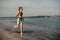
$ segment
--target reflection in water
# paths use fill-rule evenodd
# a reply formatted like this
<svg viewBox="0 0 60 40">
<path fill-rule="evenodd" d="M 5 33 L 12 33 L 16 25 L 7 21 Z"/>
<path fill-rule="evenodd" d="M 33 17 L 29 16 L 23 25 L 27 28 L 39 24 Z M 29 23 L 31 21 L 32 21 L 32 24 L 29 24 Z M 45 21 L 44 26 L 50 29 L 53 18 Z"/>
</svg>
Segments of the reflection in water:
<svg viewBox="0 0 60 40">
<path fill-rule="evenodd" d="M 14 40 L 18 40 L 17 35 L 18 37 L 18 33 L 14 33 L 14 38 L 13 36 Z M 23 40 L 23 34 L 20 33 L 19 39 L 22 40 Z"/>
<path fill-rule="evenodd" d="M 23 34 L 20 34 L 20 40 L 23 40 Z"/>
<path fill-rule="evenodd" d="M 14 33 L 14 40 L 17 40 L 17 33 Z"/>
</svg>

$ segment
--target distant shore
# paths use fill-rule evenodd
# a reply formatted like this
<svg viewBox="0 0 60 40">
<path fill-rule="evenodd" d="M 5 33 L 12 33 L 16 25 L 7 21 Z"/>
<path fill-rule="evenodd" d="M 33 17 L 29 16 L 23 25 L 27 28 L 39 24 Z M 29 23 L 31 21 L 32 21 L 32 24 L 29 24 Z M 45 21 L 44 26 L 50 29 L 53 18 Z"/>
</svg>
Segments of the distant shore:
<svg viewBox="0 0 60 40">
<path fill-rule="evenodd" d="M 60 18 L 60 16 L 28 16 L 30 17 L 25 17 L 28 18 Z"/>
<path fill-rule="evenodd" d="M 60 18 L 60 16 L 24 16 L 24 18 Z M 1 18 L 9 18 L 7 17 L 0 17 Z M 17 18 L 15 17 L 8 17 L 11 18 Z"/>
</svg>

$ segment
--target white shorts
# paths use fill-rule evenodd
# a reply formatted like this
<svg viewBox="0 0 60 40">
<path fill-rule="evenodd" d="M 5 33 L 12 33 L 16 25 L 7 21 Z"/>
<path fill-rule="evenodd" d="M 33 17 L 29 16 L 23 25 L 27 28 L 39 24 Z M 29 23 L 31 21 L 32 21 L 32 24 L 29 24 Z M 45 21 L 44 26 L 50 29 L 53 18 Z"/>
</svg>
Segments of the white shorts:
<svg viewBox="0 0 60 40">
<path fill-rule="evenodd" d="M 17 19 L 17 24 L 19 24 L 23 23 L 23 19 Z"/>
</svg>

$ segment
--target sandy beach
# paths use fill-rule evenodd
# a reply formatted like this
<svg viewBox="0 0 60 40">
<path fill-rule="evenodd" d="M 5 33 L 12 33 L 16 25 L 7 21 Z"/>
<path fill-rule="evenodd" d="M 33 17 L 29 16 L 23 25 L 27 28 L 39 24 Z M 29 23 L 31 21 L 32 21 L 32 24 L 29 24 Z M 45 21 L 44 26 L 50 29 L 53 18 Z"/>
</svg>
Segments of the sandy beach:
<svg viewBox="0 0 60 40">
<path fill-rule="evenodd" d="M 31 37 L 31 36 L 26 35 L 28 34 L 24 34 L 24 36 L 22 35 L 23 36 L 19 35 L 21 33 L 13 33 L 9 31 L 3 30 L 5 29 L 0 28 L 0 40 L 36 40 L 36 39 Z"/>
<path fill-rule="evenodd" d="M 12 32 L 11 29 L 4 29 L 5 26 L 3 25 L 4 26 L 0 26 L 0 40 L 36 40 L 38 39 L 34 38 L 30 35 L 27 35 L 30 34 L 32 31 L 24 31 L 24 34 L 22 36 L 19 31 L 16 31 Z M 28 34 L 26 34 L 27 32 Z M 2 28 L 1 29 L 1 27 L 2 27 Z"/>
</svg>

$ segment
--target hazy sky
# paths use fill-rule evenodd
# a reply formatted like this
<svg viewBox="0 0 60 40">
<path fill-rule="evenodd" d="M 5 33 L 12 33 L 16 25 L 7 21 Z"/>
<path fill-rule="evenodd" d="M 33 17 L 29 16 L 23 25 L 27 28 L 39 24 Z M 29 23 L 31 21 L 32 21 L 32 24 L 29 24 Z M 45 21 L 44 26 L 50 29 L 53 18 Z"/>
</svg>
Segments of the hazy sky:
<svg viewBox="0 0 60 40">
<path fill-rule="evenodd" d="M 37 16 L 42 15 L 40 16 L 45 15 L 60 15 L 60 0 L 0 0 L 0 17 L 9 17 L 7 16 L 11 17 L 9 16 L 15 16 L 15 15 L 17 12 L 19 6 L 22 6 L 24 10 L 24 12 L 23 10 L 24 16 L 33 16 L 37 15 L 35 16 L 39 15 Z"/>
</svg>

